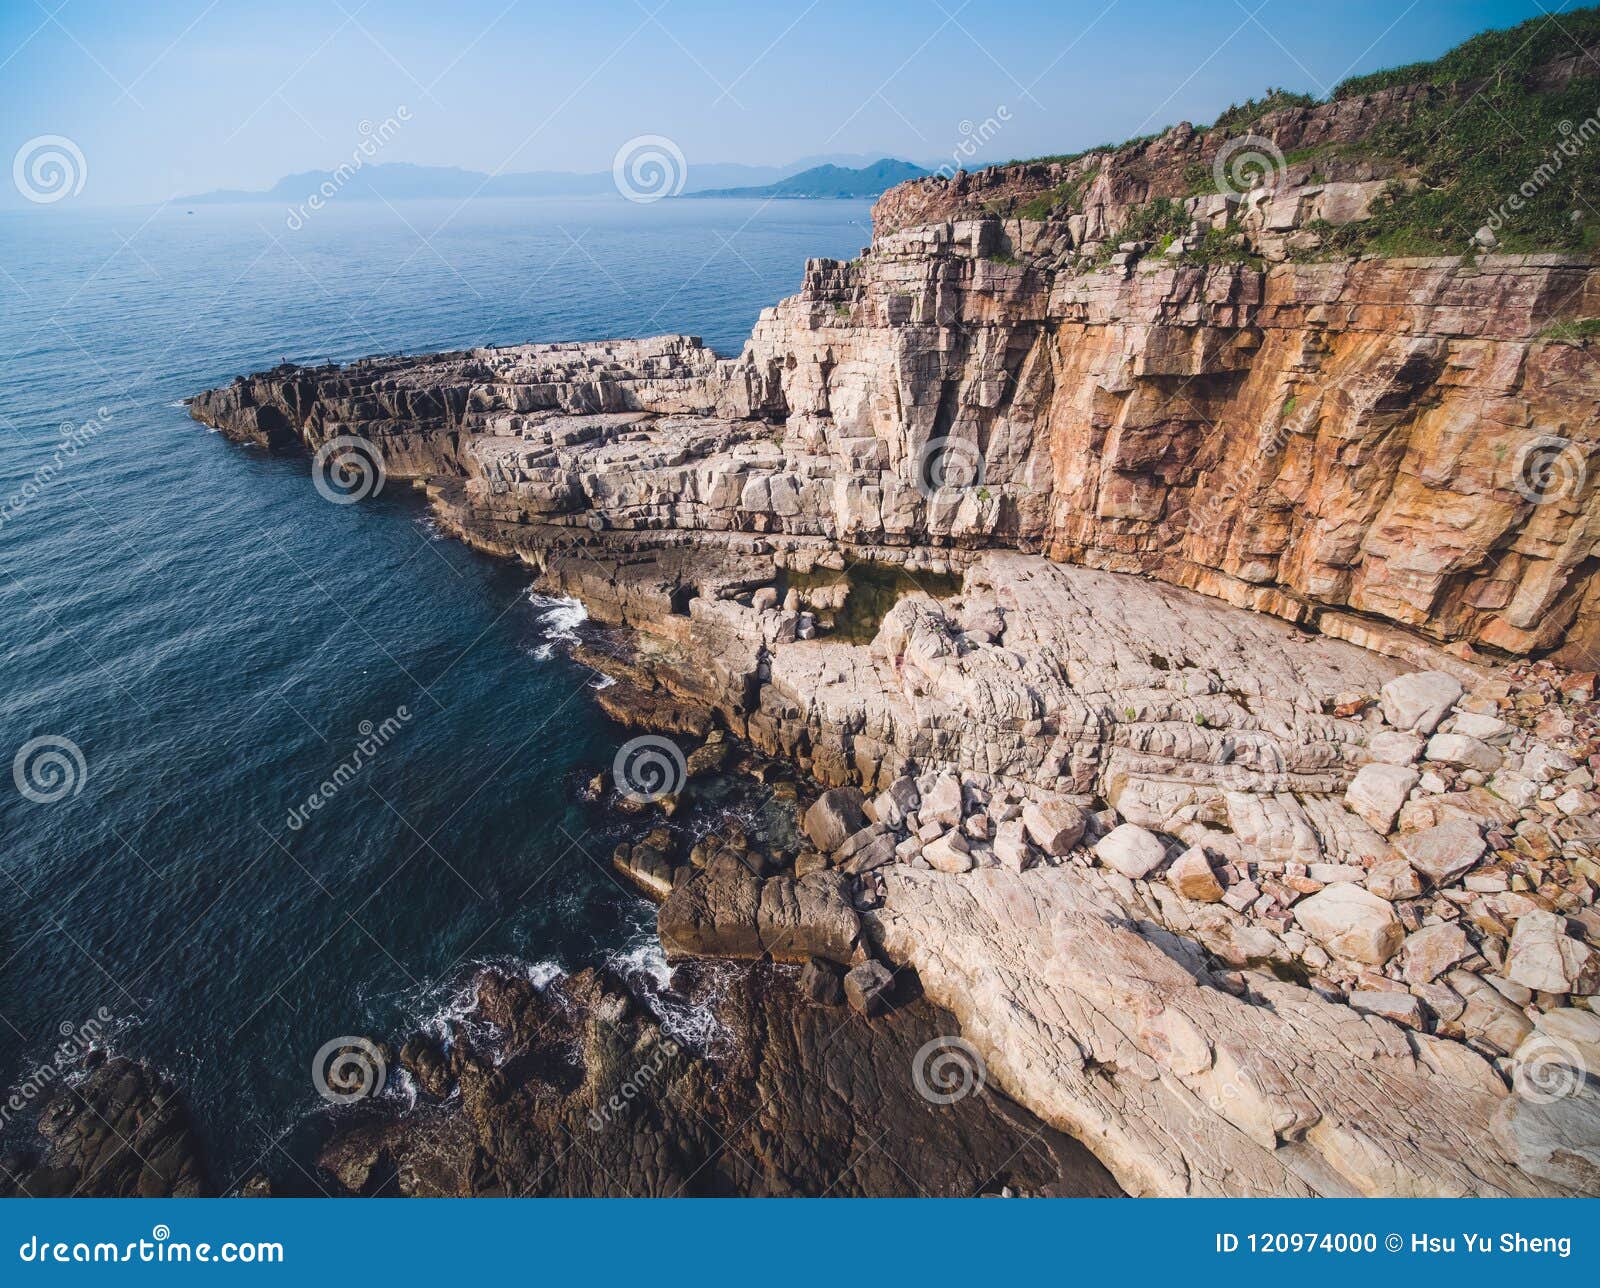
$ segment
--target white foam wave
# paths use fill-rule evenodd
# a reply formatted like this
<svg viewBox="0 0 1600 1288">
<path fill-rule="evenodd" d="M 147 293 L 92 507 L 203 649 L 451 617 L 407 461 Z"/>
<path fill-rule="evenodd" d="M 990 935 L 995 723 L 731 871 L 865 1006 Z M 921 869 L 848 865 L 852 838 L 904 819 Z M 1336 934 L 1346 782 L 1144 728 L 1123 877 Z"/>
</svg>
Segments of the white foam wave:
<svg viewBox="0 0 1600 1288">
<path fill-rule="evenodd" d="M 570 643 L 578 640 L 577 628 L 588 619 L 588 614 L 582 603 L 575 598 L 549 596 L 530 589 L 528 596 L 530 603 L 537 609 L 541 610 L 540 623 L 550 640 Z"/>
<path fill-rule="evenodd" d="M 497 1064 L 500 1057 L 500 1033 L 498 1027 L 478 1015 L 478 980 L 484 969 L 495 969 L 504 974 L 521 976 L 540 992 L 567 973 L 559 962 L 549 959 L 534 961 L 498 957 L 473 963 L 465 979 L 447 990 L 441 1001 L 426 1011 L 415 1027 L 432 1037 L 448 1050 L 459 1026 L 475 1044 L 488 1052 Z"/>
<path fill-rule="evenodd" d="M 617 682 L 615 677 L 601 674 L 595 676 L 589 683 L 589 687 L 597 691 L 600 691 L 610 687 Z"/>
<path fill-rule="evenodd" d="M 732 1037 L 716 1014 L 725 981 L 731 979 L 736 968 L 733 963 L 701 963 L 702 984 L 692 1000 L 672 989 L 672 969 L 653 929 L 641 932 L 639 940 L 612 960 L 615 969 L 632 982 L 663 1033 L 689 1049 L 703 1053 L 712 1053 Z"/>
</svg>

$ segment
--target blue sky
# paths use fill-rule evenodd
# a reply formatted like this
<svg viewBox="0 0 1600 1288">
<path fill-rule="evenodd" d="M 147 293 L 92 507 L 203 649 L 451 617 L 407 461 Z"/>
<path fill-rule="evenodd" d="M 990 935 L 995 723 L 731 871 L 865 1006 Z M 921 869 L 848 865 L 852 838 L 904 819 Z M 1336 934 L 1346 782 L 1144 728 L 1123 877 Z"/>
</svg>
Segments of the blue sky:
<svg viewBox="0 0 1600 1288">
<path fill-rule="evenodd" d="M 85 158 L 86 180 L 73 205 L 145 203 L 218 187 L 264 188 L 287 173 L 336 165 L 362 141 L 362 124 L 408 115 L 376 160 L 450 164 L 491 172 L 545 169 L 606 170 L 621 144 L 643 133 L 669 137 L 693 164 L 716 161 L 776 163 L 830 151 L 899 156 L 925 162 L 947 157 L 989 119 L 1000 125 L 974 163 L 1069 150 L 1154 130 L 1182 119 L 1200 122 L 1270 84 L 1321 94 L 1346 75 L 1433 56 L 1474 32 L 1575 6 L 1558 0 L 1341 0 L 1314 4 L 1299 0 L 1096 0 L 1035 3 L 1022 0 L 786 0 L 785 4 L 658 0 L 451 0 L 447 3 L 379 0 L 0 0 L 0 143 L 8 157 L 42 134 L 69 138 Z M 22 208 L 11 185 L 1 185 L 0 202 Z"/>
</svg>

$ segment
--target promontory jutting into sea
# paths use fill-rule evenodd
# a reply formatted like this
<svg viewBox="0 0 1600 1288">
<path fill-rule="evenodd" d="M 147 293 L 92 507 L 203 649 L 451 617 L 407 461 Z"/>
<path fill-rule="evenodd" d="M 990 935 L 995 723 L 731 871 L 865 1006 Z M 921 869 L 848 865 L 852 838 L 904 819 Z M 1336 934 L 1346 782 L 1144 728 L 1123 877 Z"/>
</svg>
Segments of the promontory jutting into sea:
<svg viewBox="0 0 1600 1288">
<path fill-rule="evenodd" d="M 307 642 L 324 677 L 349 646 L 394 684 L 335 731 L 258 839 L 338 887 L 316 911 L 335 932 L 413 863 L 432 880 L 404 935 L 479 913 L 492 953 L 463 933 L 427 962 L 364 974 L 359 999 L 408 997 L 323 1038 L 291 1175 L 278 1159 L 213 1172 L 188 1114 L 186 1078 L 132 1038 L 52 1103 L 10 1184 L 20 1193 L 274 1193 L 505 1195 L 1583 1196 L 1600 1194 L 1600 418 L 1599 168 L 1600 9 L 1481 35 L 1436 60 L 1346 79 L 1318 97 L 1284 91 L 1117 146 L 909 179 L 881 193 L 856 257 L 848 218 L 827 227 L 833 257 L 793 257 L 800 288 L 714 350 L 661 288 L 633 338 L 601 339 L 603 315 L 551 342 L 357 343 L 353 361 L 314 354 L 184 388 L 212 472 L 273 489 L 280 523 L 314 511 L 317 538 L 293 557 L 308 602 L 404 524 L 408 543 L 330 599 L 332 639 Z M 749 194 L 663 202 L 667 219 L 791 219 L 779 179 Z M 390 617 L 382 659 L 359 637 L 388 596 L 422 614 L 435 594 L 471 600 L 471 631 Z M 397 834 L 353 890 L 337 882 L 337 856 L 374 847 L 328 818 L 374 819 Z M 456 685 L 490 726 L 487 755 L 448 713 Z M 253 515 L 249 556 L 280 563 L 283 539 Z M 465 750 L 470 766 L 435 795 L 423 775 Z M 305 1034 L 258 1053 L 303 1073 Z M 1531 1227 L 1507 1251 L 1568 1253 Z M 454 872 L 454 857 L 495 843 L 496 861 Z M 126 1151 L 95 1124 L 139 1120 Z M 525 634 L 513 660 L 489 650 L 519 621 Z M 493 810 L 539 790 L 513 827 Z M 511 589 L 489 609 L 460 582 Z M 336 988 L 318 993 L 319 1024 L 339 1014 Z"/>
</svg>

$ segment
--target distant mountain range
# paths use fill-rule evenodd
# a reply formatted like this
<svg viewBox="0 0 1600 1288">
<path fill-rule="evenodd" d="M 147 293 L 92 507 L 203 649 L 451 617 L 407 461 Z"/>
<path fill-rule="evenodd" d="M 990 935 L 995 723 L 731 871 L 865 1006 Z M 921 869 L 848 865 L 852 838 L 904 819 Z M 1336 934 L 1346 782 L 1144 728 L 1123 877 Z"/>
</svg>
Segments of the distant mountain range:
<svg viewBox="0 0 1600 1288">
<path fill-rule="evenodd" d="M 575 196 L 612 194 L 617 191 L 611 170 L 591 173 L 540 171 L 492 175 L 451 166 L 386 163 L 365 165 L 339 181 L 332 171 L 313 170 L 287 176 L 265 190 L 217 190 L 175 199 L 185 205 L 245 202 L 301 203 L 328 182 L 338 189 L 339 199 L 404 200 L 434 198 Z M 876 195 L 903 177 L 915 177 L 926 172 L 907 163 L 885 160 L 870 162 L 868 156 L 838 155 L 808 157 L 782 167 L 719 163 L 689 166 L 684 196 L 729 195 L 815 197 Z"/>
<path fill-rule="evenodd" d="M 848 168 L 833 164 L 819 165 L 765 185 L 704 189 L 684 193 L 683 196 L 729 198 L 809 198 L 814 199 L 875 197 L 899 183 L 926 176 L 930 171 L 911 163 L 885 158 L 865 167 Z"/>
</svg>

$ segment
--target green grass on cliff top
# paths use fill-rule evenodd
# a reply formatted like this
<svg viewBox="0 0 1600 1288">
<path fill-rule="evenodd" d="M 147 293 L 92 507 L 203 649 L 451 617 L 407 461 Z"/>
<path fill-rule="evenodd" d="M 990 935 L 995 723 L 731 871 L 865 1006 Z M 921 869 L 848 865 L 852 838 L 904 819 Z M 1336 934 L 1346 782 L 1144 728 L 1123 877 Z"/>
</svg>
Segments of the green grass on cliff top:
<svg viewBox="0 0 1600 1288">
<path fill-rule="evenodd" d="M 1600 66 L 1582 67 L 1563 89 L 1541 89 L 1534 80 L 1537 70 L 1600 43 L 1600 7 L 1592 7 L 1480 34 L 1435 60 L 1346 79 L 1332 91 L 1331 100 L 1352 98 L 1400 85 L 1425 84 L 1442 91 L 1417 106 L 1409 120 L 1379 125 L 1361 145 L 1339 145 L 1345 155 L 1354 150 L 1397 164 L 1419 182 L 1393 188 L 1368 220 L 1333 230 L 1328 239 L 1327 254 L 1437 255 L 1462 253 L 1479 227 L 1492 226 L 1502 251 L 1594 251 L 1600 243 Z M 1271 88 L 1263 97 L 1228 108 L 1212 127 L 1243 134 L 1270 111 L 1313 105 L 1315 98 Z M 1036 198 L 1016 213 L 1035 218 L 1070 212 L 1072 194 L 1063 191 Z M 1068 163 L 1092 152 L 1122 151 L 1140 146 L 1147 138 L 1035 161 Z"/>
</svg>

